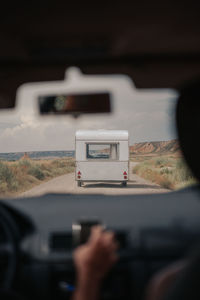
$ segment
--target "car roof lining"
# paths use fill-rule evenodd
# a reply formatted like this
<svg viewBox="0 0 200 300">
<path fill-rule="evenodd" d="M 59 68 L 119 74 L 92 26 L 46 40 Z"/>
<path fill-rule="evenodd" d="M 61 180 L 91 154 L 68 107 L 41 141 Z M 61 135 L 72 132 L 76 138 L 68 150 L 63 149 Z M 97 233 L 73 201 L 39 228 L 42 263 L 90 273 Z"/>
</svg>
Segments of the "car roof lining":
<svg viewBox="0 0 200 300">
<path fill-rule="evenodd" d="M 62 80 L 66 68 L 73 65 L 80 67 L 84 74 L 127 74 L 132 78 L 137 88 L 178 88 L 181 84 L 198 76 L 200 71 L 200 45 L 199 41 L 200 31 L 199 21 L 200 4 L 196 1 L 190 1 L 189 5 L 181 4 L 171 1 L 165 3 L 155 0 L 147 4 L 137 2 L 133 3 L 121 1 L 115 2 L 115 7 L 110 3 L 93 3 L 87 2 L 77 4 L 64 1 L 36 1 L 28 3 L 24 1 L 4 4 L 1 8 L 0 15 L 0 35 L 1 39 L 0 56 L 0 108 L 6 105 L 10 107 L 14 106 L 16 90 L 22 84 L 26 82 L 57 80 Z"/>
</svg>

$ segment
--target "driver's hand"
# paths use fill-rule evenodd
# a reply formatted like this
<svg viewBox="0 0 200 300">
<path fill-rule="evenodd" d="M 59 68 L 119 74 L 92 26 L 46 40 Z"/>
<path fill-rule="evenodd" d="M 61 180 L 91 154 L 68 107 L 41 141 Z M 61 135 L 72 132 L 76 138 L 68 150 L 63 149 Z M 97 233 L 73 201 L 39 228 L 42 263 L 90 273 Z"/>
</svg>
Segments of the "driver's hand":
<svg viewBox="0 0 200 300">
<path fill-rule="evenodd" d="M 83 245 L 78 247 L 74 252 L 74 260 L 78 275 L 78 279 L 82 280 L 100 281 L 106 274 L 117 260 L 118 259 L 116 251 L 118 247 L 117 243 L 114 236 L 114 233 L 109 231 L 104 231 L 100 226 L 96 226 L 92 228 L 90 237 L 87 243 Z"/>
</svg>

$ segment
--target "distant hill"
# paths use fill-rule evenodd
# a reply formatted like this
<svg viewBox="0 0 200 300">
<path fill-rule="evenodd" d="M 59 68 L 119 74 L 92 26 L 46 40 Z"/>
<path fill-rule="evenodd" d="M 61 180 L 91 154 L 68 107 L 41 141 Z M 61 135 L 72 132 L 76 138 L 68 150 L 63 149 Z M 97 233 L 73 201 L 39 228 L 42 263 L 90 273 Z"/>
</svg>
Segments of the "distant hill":
<svg viewBox="0 0 200 300">
<path fill-rule="evenodd" d="M 180 155 L 180 149 L 179 145 L 178 140 L 171 140 L 169 141 L 164 141 L 146 142 L 136 143 L 131 146 L 130 147 L 130 153 L 134 155 L 134 154 L 141 155 L 151 155 L 155 154 L 156 155 L 165 154 L 169 154 Z M 0 153 L 0 160 L 4 160 L 13 161 L 18 160 L 27 156 L 32 159 L 46 159 L 66 157 L 74 157 L 75 155 L 75 151 L 71 150 L 72 151 L 42 151 L 24 152 L 2 153 Z M 107 149 L 103 149 L 105 150 L 101 150 L 104 152 L 108 151 Z"/>
<path fill-rule="evenodd" d="M 69 157 L 74 157 L 75 151 L 71 150 L 73 151 L 40 151 L 26 152 L 22 152 L 4 153 L 0 153 L 0 160 L 4 160 L 13 161 L 18 160 L 25 157 L 26 159 L 26 156 L 32 159 L 48 159 L 52 158 Z"/>
<path fill-rule="evenodd" d="M 163 141 L 147 142 L 135 143 L 134 145 L 130 146 L 130 152 L 133 154 L 175 154 L 180 154 L 180 148 L 178 140 L 174 139 L 175 140 Z"/>
</svg>

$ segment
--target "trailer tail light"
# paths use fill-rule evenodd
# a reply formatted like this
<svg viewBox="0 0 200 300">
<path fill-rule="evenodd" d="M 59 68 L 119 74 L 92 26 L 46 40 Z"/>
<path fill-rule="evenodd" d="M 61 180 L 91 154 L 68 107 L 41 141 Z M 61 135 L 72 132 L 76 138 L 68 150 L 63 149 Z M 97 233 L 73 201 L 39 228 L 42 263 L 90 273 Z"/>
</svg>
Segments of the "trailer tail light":
<svg viewBox="0 0 200 300">
<path fill-rule="evenodd" d="M 79 170 L 77 174 L 79 176 L 77 176 L 79 180 L 81 177 L 81 172 Z"/>
<path fill-rule="evenodd" d="M 123 172 L 124 178 L 125 179 L 127 179 L 127 172 L 125 171 Z"/>
</svg>

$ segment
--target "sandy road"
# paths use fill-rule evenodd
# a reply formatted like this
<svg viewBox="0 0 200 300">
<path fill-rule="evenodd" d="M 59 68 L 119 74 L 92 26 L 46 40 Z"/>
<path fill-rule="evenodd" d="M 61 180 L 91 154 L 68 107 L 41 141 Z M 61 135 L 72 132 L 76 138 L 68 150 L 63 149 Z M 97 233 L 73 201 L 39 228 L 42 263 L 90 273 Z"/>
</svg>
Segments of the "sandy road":
<svg viewBox="0 0 200 300">
<path fill-rule="evenodd" d="M 167 192 L 170 190 L 165 189 L 138 176 L 132 173 L 132 168 L 138 163 L 130 162 L 130 174 L 129 181 L 127 187 L 123 187 L 118 183 L 87 183 L 82 187 L 78 187 L 76 182 L 74 173 L 71 173 L 57 177 L 39 185 L 27 191 L 19 196 L 35 196 L 40 195 L 51 192 L 56 193 L 68 193 L 91 194 L 137 194 L 154 193 L 158 193 Z"/>
</svg>

